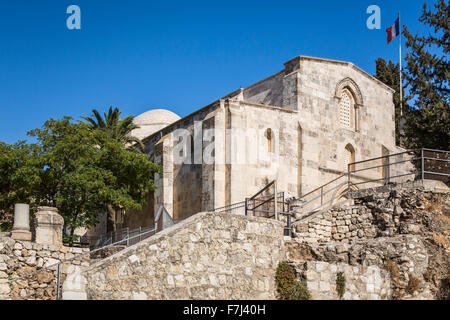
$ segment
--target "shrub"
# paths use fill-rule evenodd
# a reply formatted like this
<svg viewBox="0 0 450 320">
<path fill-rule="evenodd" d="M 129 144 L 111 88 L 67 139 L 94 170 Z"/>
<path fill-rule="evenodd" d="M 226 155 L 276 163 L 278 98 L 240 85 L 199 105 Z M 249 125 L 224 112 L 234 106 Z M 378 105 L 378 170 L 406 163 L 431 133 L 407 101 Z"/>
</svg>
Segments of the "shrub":
<svg viewBox="0 0 450 320">
<path fill-rule="evenodd" d="M 77 235 L 73 235 L 63 234 L 62 238 L 63 244 L 68 245 L 73 245 L 73 244 L 78 238 L 78 236 Z"/>
<path fill-rule="evenodd" d="M 305 280 L 301 281 L 295 280 L 295 272 L 294 268 L 285 261 L 279 263 L 276 271 L 275 280 L 280 299 L 285 300 L 307 300 L 311 298 L 310 293 L 307 287 Z"/>
<path fill-rule="evenodd" d="M 289 299 L 290 300 L 309 300 L 311 299 L 311 295 L 307 287 L 306 280 L 302 279 L 304 280 L 299 281 L 295 281 L 293 285 L 288 289 Z"/>
<path fill-rule="evenodd" d="M 3 222 L 5 223 L 0 223 L 0 231 L 11 231 L 13 226 L 13 223 L 11 222 Z"/>
<path fill-rule="evenodd" d="M 277 290 L 282 300 L 289 300 L 289 291 L 295 281 L 295 272 L 294 268 L 285 261 L 281 261 L 278 265 L 276 272 L 275 280 L 277 285 Z"/>
<path fill-rule="evenodd" d="M 343 272 L 339 272 L 337 273 L 336 282 L 336 288 L 338 296 L 341 300 L 343 298 L 345 291 L 346 280 L 345 275 Z"/>
</svg>

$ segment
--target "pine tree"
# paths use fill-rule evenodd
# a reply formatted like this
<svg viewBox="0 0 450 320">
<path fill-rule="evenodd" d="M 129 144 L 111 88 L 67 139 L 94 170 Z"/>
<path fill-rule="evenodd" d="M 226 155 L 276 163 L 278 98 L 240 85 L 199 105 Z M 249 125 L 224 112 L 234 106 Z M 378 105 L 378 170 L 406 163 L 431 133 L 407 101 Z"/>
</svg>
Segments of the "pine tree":
<svg viewBox="0 0 450 320">
<path fill-rule="evenodd" d="M 449 53 L 449 4 L 444 0 L 438 0 L 434 5 L 434 11 L 428 8 L 425 2 L 419 21 L 427 25 L 430 29 L 426 36 L 412 35 L 404 25 L 404 34 L 407 40 L 406 44 L 408 51 L 405 58 L 406 62 L 405 79 L 407 83 L 412 105 L 408 113 L 405 131 L 407 138 L 407 148 L 418 148 L 422 147 L 450 150 L 450 134 L 449 83 L 450 73 L 448 57 Z"/>
</svg>

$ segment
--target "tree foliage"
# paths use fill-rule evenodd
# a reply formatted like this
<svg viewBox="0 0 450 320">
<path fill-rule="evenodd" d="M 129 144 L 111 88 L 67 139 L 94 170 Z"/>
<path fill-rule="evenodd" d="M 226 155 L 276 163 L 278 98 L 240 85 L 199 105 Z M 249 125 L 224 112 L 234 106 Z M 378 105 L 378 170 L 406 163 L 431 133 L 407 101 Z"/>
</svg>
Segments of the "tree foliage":
<svg viewBox="0 0 450 320">
<path fill-rule="evenodd" d="M 388 64 L 381 58 L 376 61 L 377 67 L 376 77 L 396 91 L 394 95 L 394 102 L 396 109 L 396 144 L 408 148 L 429 148 L 449 150 L 450 146 L 449 83 L 450 72 L 448 58 L 449 52 L 449 4 L 444 0 L 437 0 L 434 6 L 434 11 L 427 7 L 425 2 L 419 21 L 428 27 L 426 35 L 412 35 L 406 26 L 403 26 L 406 39 L 407 52 L 405 57 L 406 63 L 403 74 L 405 83 L 403 92 L 409 93 L 403 99 L 403 109 L 406 122 L 402 134 L 399 125 L 400 118 L 399 113 L 399 85 L 400 81 L 398 65 L 392 63 Z"/>
<path fill-rule="evenodd" d="M 419 21 L 428 26 L 429 32 L 424 36 L 411 34 L 404 25 L 404 33 L 408 50 L 405 58 L 406 62 L 405 78 L 408 86 L 412 107 L 408 115 L 405 133 L 408 138 L 407 143 L 410 148 L 426 147 L 430 148 L 450 150 L 450 142 L 449 81 L 450 76 L 449 61 L 449 4 L 444 0 L 437 0 L 432 11 L 425 2 Z"/>
<path fill-rule="evenodd" d="M 305 280 L 296 280 L 295 270 L 287 261 L 282 261 L 278 264 L 275 276 L 275 280 L 277 288 L 277 291 L 281 300 L 308 300 L 312 297 L 307 287 Z"/>
<path fill-rule="evenodd" d="M 7 213 L 13 213 L 13 208 L 15 203 L 27 203 L 34 204 L 32 195 L 33 191 L 40 182 L 39 158 L 40 152 L 40 148 L 35 144 L 27 144 L 24 140 L 10 145 L 0 141 L 0 211 Z"/>
<path fill-rule="evenodd" d="M 61 120 L 49 119 L 41 128 L 28 132 L 29 136 L 37 138 L 37 144 L 27 144 L 22 141 L 12 145 L 0 143 L 0 211 L 11 211 L 13 203 L 20 202 L 30 203 L 33 208 L 37 206 L 52 206 L 57 207 L 71 233 L 78 227 L 88 227 L 96 224 L 98 212 L 106 212 L 108 207 L 140 210 L 145 203 L 147 191 L 154 190 L 154 173 L 159 171 L 159 167 L 148 160 L 146 154 L 129 151 L 119 139 L 112 138 L 106 130 L 94 130 L 87 124 L 82 122 L 74 123 L 69 116 Z"/>
<path fill-rule="evenodd" d="M 134 136 L 130 135 L 131 131 L 140 127 L 133 123 L 134 116 L 128 116 L 122 119 L 119 118 L 121 113 L 120 109 L 110 107 L 107 115 L 105 112 L 103 119 L 99 112 L 95 109 L 92 110 L 93 114 L 91 117 L 82 117 L 86 122 L 91 130 L 101 131 L 105 134 L 99 136 L 99 144 L 102 145 L 111 139 L 117 140 L 130 149 L 137 151 L 139 146 L 143 150 L 144 147 L 141 140 Z"/>
<path fill-rule="evenodd" d="M 391 60 L 388 64 L 383 58 L 378 58 L 376 61 L 376 78 L 395 90 L 393 96 L 393 100 L 395 108 L 396 145 L 402 146 L 405 144 L 404 139 L 401 134 L 400 121 L 401 114 L 400 109 L 400 92 L 399 88 L 400 80 L 400 69 L 398 64 L 394 64 Z M 403 86 L 402 97 L 402 106 L 403 110 L 407 112 L 408 109 L 407 102 L 404 96 L 405 88 Z"/>
</svg>

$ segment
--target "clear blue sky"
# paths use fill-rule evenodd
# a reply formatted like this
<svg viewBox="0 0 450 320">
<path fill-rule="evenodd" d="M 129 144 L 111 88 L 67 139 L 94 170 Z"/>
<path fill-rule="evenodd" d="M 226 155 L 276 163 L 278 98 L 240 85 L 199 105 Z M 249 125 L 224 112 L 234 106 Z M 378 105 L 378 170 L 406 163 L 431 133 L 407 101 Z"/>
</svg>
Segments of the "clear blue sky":
<svg viewBox="0 0 450 320">
<path fill-rule="evenodd" d="M 178 1 L 98 0 L 48 0 L 32 1 L 0 0 L 0 140 L 10 143 L 27 138 L 26 132 L 41 126 L 49 118 L 60 118 L 67 115 L 77 118 L 91 114 L 93 107 L 103 111 L 110 105 L 119 107 L 125 115 L 137 115 L 152 108 L 167 108 L 183 116 L 214 101 L 241 86 L 245 87 L 282 69 L 284 62 L 298 55 L 306 55 L 350 61 L 373 75 L 375 71 L 375 61 L 379 56 L 398 63 L 398 45 L 396 41 L 387 46 L 385 29 L 395 21 L 398 10 L 402 15 L 402 23 L 415 33 L 421 26 L 418 20 L 424 0 L 281 1 Z M 66 7 L 76 3 L 81 9 L 82 30 L 68 30 L 66 26 Z M 368 30 L 366 8 L 373 4 L 381 7 L 381 30 Z"/>
</svg>

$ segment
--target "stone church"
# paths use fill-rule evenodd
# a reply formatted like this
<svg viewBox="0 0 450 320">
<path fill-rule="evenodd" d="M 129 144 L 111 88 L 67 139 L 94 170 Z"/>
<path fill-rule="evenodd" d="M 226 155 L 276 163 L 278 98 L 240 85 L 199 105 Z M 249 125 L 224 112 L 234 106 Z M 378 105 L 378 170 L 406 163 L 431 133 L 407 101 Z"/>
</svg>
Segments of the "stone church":
<svg viewBox="0 0 450 320">
<path fill-rule="evenodd" d="M 153 225 L 155 214 L 160 206 L 164 206 L 175 221 L 197 213 L 239 202 L 251 196 L 272 180 L 277 180 L 278 190 L 284 191 L 287 196 L 300 196 L 346 172 L 348 163 L 398 152 L 395 142 L 393 90 L 366 72 L 349 62 L 302 56 L 298 56 L 284 63 L 284 69 L 246 88 L 241 88 L 182 118 L 168 110 L 150 110 L 136 117 L 134 122 L 141 127 L 132 133 L 143 140 L 149 159 L 161 166 L 162 172 L 155 177 L 156 191 L 148 194 L 148 203 L 141 212 L 128 212 L 118 219 L 120 226 L 134 228 Z M 180 132 L 189 134 L 190 138 L 183 137 Z M 179 162 L 180 157 L 187 161 Z"/>
</svg>

